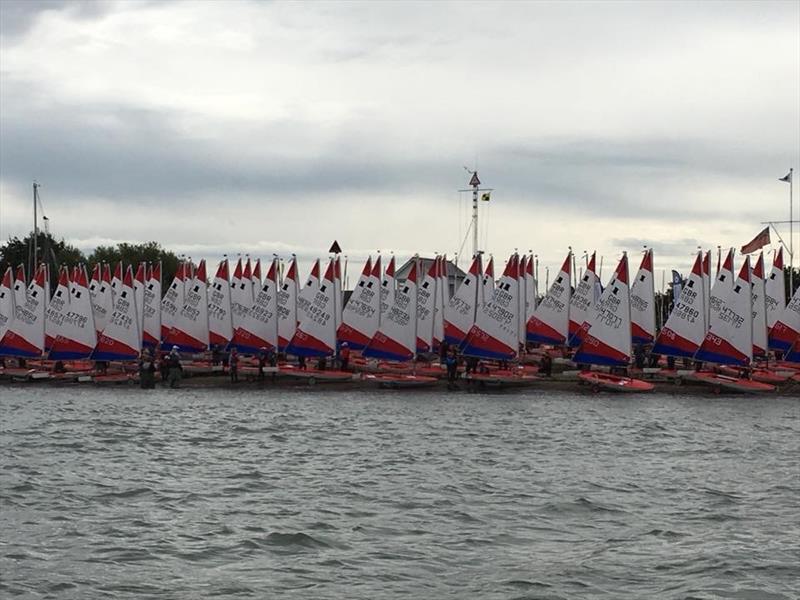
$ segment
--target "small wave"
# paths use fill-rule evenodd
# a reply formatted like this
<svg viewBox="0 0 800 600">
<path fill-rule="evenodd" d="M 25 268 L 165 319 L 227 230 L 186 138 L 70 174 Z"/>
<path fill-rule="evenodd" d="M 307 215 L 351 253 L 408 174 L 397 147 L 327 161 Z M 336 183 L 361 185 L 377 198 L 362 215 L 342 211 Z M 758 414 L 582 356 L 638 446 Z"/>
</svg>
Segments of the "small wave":
<svg viewBox="0 0 800 600">
<path fill-rule="evenodd" d="M 48 587 L 48 592 L 58 592 L 67 590 L 72 589 L 78 587 L 74 583 L 68 582 L 58 582 L 60 583 L 53 584 Z"/>
<path fill-rule="evenodd" d="M 252 471 L 248 472 L 235 473 L 227 476 L 227 479 L 260 479 L 264 476 L 261 472 L 257 471 Z"/>
<path fill-rule="evenodd" d="M 720 498 L 726 500 L 730 501 L 732 503 L 737 502 L 743 499 L 743 497 L 734 493 L 716 489 L 712 488 L 704 488 L 703 491 L 708 495 Z"/>
<path fill-rule="evenodd" d="M 131 498 L 152 493 L 152 489 L 148 487 L 138 487 L 120 491 L 108 492 L 98 495 L 97 497 L 102 499 L 119 498 Z"/>
<path fill-rule="evenodd" d="M 452 515 L 456 520 L 467 523 L 483 523 L 484 521 L 466 512 L 462 511 L 453 511 Z"/>
<path fill-rule="evenodd" d="M 545 510 L 549 512 L 561 513 L 568 512 L 599 512 L 620 514 L 626 511 L 619 509 L 603 505 L 597 502 L 594 502 L 585 497 L 580 497 L 575 500 L 570 502 L 566 502 L 548 503 L 544 505 Z"/>
<path fill-rule="evenodd" d="M 506 582 L 505 581 L 505 585 L 521 589 L 551 588 L 552 586 L 543 582 L 523 580 L 510 580 Z"/>
<path fill-rule="evenodd" d="M 678 532 L 670 530 L 653 529 L 644 534 L 646 535 L 671 539 L 674 538 L 679 538 L 687 536 L 688 534 Z"/>
<path fill-rule="evenodd" d="M 8 488 L 8 491 L 13 492 L 24 492 L 31 491 L 35 489 L 34 485 L 28 482 L 20 484 Z"/>
<path fill-rule="evenodd" d="M 331 545 L 317 538 L 311 536 L 302 532 L 294 533 L 272 532 L 265 538 L 266 544 L 272 546 L 285 547 L 298 546 L 308 548 L 329 548 Z"/>
</svg>

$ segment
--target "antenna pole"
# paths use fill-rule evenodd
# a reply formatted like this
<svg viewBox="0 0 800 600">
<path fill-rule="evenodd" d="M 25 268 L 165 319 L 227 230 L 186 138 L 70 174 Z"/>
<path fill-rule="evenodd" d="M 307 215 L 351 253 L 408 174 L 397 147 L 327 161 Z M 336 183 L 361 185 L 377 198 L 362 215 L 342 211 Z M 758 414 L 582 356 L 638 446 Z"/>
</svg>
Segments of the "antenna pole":
<svg viewBox="0 0 800 600">
<path fill-rule="evenodd" d="M 38 192 L 39 183 L 33 181 L 33 214 L 34 228 L 33 251 L 33 264 L 30 273 L 33 274 L 36 269 L 38 261 L 38 221 L 37 214 Z"/>
<path fill-rule="evenodd" d="M 789 206 L 790 210 L 789 212 L 790 242 L 789 255 L 790 253 L 789 278 L 789 297 L 791 298 L 794 292 L 793 283 L 793 258 L 794 260 L 793 244 L 793 168 L 790 168 L 789 175 Z"/>
<path fill-rule="evenodd" d="M 476 256 L 478 252 L 478 188 L 480 184 L 477 177 L 477 170 L 471 183 L 473 188 L 472 205 L 473 252 L 473 256 Z"/>
</svg>

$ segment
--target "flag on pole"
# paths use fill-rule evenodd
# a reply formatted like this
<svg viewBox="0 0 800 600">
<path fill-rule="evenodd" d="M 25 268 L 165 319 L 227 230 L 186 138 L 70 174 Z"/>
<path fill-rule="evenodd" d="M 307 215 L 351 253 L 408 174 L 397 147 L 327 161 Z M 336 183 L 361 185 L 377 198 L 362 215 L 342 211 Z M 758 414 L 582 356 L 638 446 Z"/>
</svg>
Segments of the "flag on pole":
<svg viewBox="0 0 800 600">
<path fill-rule="evenodd" d="M 770 238 L 769 227 L 766 227 L 746 245 L 742 246 L 741 251 L 742 254 L 747 254 L 758 251 L 760 249 L 764 246 L 770 244 Z"/>
<path fill-rule="evenodd" d="M 680 273 L 675 270 L 672 270 L 673 301 L 677 302 L 680 296 L 682 289 L 684 281 Z"/>
<path fill-rule="evenodd" d="M 482 201 L 486 201 L 486 202 L 490 201 L 490 192 L 486 192 L 482 194 L 481 199 Z"/>
<path fill-rule="evenodd" d="M 779 178 L 779 181 L 790 183 L 792 182 L 792 172 L 790 169 L 790 172 L 785 176 L 781 178 Z"/>
</svg>

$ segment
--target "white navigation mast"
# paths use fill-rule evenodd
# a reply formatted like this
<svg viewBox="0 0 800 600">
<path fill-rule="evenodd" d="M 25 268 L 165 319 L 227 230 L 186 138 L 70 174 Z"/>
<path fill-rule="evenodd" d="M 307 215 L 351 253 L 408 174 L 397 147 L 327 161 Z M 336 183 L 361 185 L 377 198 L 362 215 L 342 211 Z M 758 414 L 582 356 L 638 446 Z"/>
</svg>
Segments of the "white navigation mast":
<svg viewBox="0 0 800 600">
<path fill-rule="evenodd" d="M 464 167 L 467 172 L 471 174 L 471 178 L 468 184 L 472 188 L 459 190 L 459 192 L 472 192 L 472 217 L 470 226 L 472 231 L 473 245 L 473 256 L 477 256 L 479 252 L 478 231 L 478 208 L 479 192 L 492 192 L 493 188 L 480 188 L 481 183 L 478 176 L 477 170 L 471 170 L 466 167 Z"/>
</svg>

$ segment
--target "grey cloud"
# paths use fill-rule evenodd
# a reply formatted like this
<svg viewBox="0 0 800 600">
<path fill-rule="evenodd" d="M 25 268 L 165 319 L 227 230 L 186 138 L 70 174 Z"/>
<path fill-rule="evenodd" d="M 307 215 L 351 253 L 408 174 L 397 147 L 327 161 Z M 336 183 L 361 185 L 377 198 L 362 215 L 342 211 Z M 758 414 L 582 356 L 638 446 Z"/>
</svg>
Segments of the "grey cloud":
<svg viewBox="0 0 800 600">
<path fill-rule="evenodd" d="M 70 10 L 75 17 L 88 19 L 98 17 L 110 11 L 113 7 L 112 3 L 104 0 L 3 0 L 0 4 L 0 35 L 9 38 L 21 36 L 28 32 L 33 26 L 40 15 L 47 11 L 55 11 Z"/>
<path fill-rule="evenodd" d="M 64 194 L 122 200 L 159 201 L 168 196 L 176 204 L 203 194 L 236 193 L 257 195 L 267 200 L 330 194 L 413 193 L 448 198 L 458 183 L 461 158 L 440 150 L 417 151 L 383 142 L 380 122 L 374 130 L 357 123 L 342 125 L 342 132 L 328 145 L 304 155 L 289 151 L 308 140 L 315 148 L 317 124 L 300 120 L 230 126 L 224 137 L 194 137 L 179 125 L 184 114 L 112 104 L 51 104 L 37 111 L 26 109 L 41 90 L 7 79 L 2 98 L 8 107 L 0 116 L 2 177 L 7 182 L 26 186 L 34 177 L 46 178 L 48 187 Z M 658 182 L 678 177 L 715 175 L 735 178 L 773 171 L 776 157 L 755 149 L 721 149 L 702 140 L 643 139 L 628 140 L 560 138 L 527 143 L 486 145 L 480 155 L 491 176 L 485 183 L 496 186 L 504 202 L 568 208 L 590 214 L 634 216 L 646 201 L 649 214 L 668 219 L 678 218 L 673 209 L 682 199 L 665 202 Z M 647 199 L 631 188 L 631 182 L 652 190 Z M 695 214 L 712 214 L 695 205 L 684 207 Z"/>
</svg>

